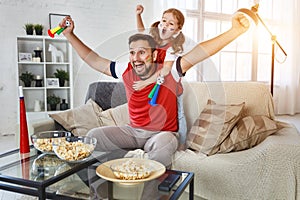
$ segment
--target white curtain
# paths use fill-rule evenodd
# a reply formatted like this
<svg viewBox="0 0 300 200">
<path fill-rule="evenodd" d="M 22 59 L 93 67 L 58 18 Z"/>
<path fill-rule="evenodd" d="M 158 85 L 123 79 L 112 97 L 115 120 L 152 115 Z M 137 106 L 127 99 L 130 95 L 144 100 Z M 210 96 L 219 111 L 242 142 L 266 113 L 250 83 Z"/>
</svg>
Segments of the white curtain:
<svg viewBox="0 0 300 200">
<path fill-rule="evenodd" d="M 270 31 L 277 36 L 277 40 L 286 52 L 287 56 L 285 62 L 281 63 L 284 60 L 283 55 L 278 47 L 276 47 L 276 59 L 274 65 L 274 87 L 273 94 L 275 110 L 275 114 L 288 114 L 292 115 L 300 112 L 300 37 L 300 0 L 273 0 L 273 6 L 269 9 L 273 9 L 275 21 L 278 29 Z M 162 7 L 159 11 L 161 12 L 169 7 L 184 8 L 186 7 L 186 1 L 178 0 L 169 0 L 167 1 L 155 0 L 154 4 Z M 261 5 L 268 2 L 265 2 L 269 0 L 263 0 L 259 1 Z M 270 74 L 266 74 L 267 77 L 270 77 Z"/>
<path fill-rule="evenodd" d="M 300 113 L 300 56 L 299 52 L 300 46 L 300 2 L 297 0 L 276 0 L 274 4 L 274 12 L 276 16 L 276 21 L 278 20 L 279 25 L 280 29 L 278 34 L 276 31 L 277 38 L 280 43 L 284 49 L 287 53 L 287 57 L 286 61 L 282 64 L 275 62 L 275 76 L 274 78 L 275 82 L 274 93 L 274 97 L 275 107 L 277 114 L 291 114 Z M 280 51 L 277 47 L 277 52 Z"/>
</svg>

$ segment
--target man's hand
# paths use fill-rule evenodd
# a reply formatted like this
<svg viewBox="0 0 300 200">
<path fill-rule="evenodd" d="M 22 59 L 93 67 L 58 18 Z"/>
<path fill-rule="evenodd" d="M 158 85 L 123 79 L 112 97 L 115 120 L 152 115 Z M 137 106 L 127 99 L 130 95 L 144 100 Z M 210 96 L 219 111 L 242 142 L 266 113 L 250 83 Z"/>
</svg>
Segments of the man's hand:
<svg viewBox="0 0 300 200">
<path fill-rule="evenodd" d="M 137 5 L 136 10 L 136 14 L 139 15 L 143 13 L 144 7 L 141 5 Z"/>
<path fill-rule="evenodd" d="M 66 16 L 61 22 L 59 25 L 61 27 L 66 27 L 64 31 L 63 32 L 64 35 L 66 36 L 73 33 L 74 27 L 75 29 L 74 23 L 71 17 L 70 16 Z M 68 26 L 65 24 L 68 23 Z"/>
<path fill-rule="evenodd" d="M 233 16 L 232 21 L 232 28 L 237 30 L 238 32 L 243 33 L 247 31 L 249 29 L 250 23 L 246 16 L 245 15 L 240 13 L 237 13 Z"/>
</svg>

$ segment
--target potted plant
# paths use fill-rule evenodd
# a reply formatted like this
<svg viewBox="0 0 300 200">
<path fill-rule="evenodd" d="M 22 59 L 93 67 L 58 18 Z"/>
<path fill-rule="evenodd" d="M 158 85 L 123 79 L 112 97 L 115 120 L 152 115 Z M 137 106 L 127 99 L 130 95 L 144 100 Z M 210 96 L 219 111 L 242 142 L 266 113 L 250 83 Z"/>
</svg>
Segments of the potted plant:
<svg viewBox="0 0 300 200">
<path fill-rule="evenodd" d="M 34 28 L 36 35 L 42 35 L 43 33 L 44 26 L 41 24 L 36 24 L 35 23 Z"/>
<path fill-rule="evenodd" d="M 24 84 L 25 87 L 29 87 L 31 86 L 31 82 L 34 80 L 34 76 L 31 72 L 25 71 L 27 72 L 23 73 L 19 76 L 20 80 L 22 80 Z"/>
<path fill-rule="evenodd" d="M 47 96 L 47 104 L 51 105 L 50 106 L 50 110 L 56 110 L 57 104 L 61 103 L 60 102 L 60 97 L 59 97 L 54 94 Z"/>
<path fill-rule="evenodd" d="M 64 86 L 66 80 L 67 81 L 69 80 L 69 76 L 68 72 L 62 69 L 56 69 L 56 72 L 54 74 L 55 77 L 59 79 L 59 86 L 62 87 Z"/>
<path fill-rule="evenodd" d="M 34 25 L 35 24 L 29 23 L 28 23 L 24 25 L 24 29 L 25 29 L 27 35 L 33 35 Z"/>
</svg>

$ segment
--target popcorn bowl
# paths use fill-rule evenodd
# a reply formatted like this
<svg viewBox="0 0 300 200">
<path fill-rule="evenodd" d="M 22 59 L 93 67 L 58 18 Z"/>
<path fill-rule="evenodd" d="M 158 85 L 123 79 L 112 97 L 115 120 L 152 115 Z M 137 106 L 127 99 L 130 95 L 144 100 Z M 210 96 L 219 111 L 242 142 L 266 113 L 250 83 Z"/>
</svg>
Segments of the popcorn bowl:
<svg viewBox="0 0 300 200">
<path fill-rule="evenodd" d="M 128 159 L 128 160 L 121 162 L 117 162 L 111 165 L 110 166 L 111 169 L 115 177 L 119 179 L 128 180 L 136 180 L 148 178 L 151 174 L 152 171 L 150 167 L 146 164 L 140 161 L 142 161 L 143 160 L 133 159 Z"/>
<path fill-rule="evenodd" d="M 31 135 L 31 140 L 33 144 L 33 145 L 37 150 L 42 152 L 43 153 L 54 154 L 52 145 L 53 141 L 67 137 L 72 136 L 72 134 L 71 132 L 63 131 L 46 131 L 42 132 L 34 133 L 35 134 Z"/>
<path fill-rule="evenodd" d="M 83 161 L 87 159 L 93 152 L 95 148 L 97 142 L 96 138 L 85 136 L 69 136 L 71 137 L 67 137 L 56 140 L 52 142 L 54 152 L 56 156 L 65 161 L 70 162 L 74 162 L 74 163 Z"/>
<path fill-rule="evenodd" d="M 61 160 L 54 154 L 41 154 L 36 158 L 34 159 L 31 170 L 31 173 L 35 180 L 39 180 L 39 179 L 43 180 L 47 178 L 45 177 L 53 176 L 55 173 L 58 167 L 65 163 L 65 162 Z"/>
</svg>

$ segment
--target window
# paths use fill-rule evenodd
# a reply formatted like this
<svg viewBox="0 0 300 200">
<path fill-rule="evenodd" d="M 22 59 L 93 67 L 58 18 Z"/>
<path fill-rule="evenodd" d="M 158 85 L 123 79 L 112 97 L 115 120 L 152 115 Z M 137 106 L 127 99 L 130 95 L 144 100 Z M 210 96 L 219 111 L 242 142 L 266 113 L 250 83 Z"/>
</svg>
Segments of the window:
<svg viewBox="0 0 300 200">
<path fill-rule="evenodd" d="M 219 80 L 228 81 L 269 81 L 271 72 L 271 40 L 266 30 L 260 25 L 256 27 L 250 19 L 252 25 L 248 31 L 223 49 L 218 53 L 200 64 L 187 74 L 187 80 L 210 81 L 215 81 Z M 165 8 L 176 7 L 185 13 L 186 20 L 183 31 L 186 37 L 192 40 L 196 43 L 212 38 L 229 29 L 231 25 L 231 15 L 241 8 L 246 8 L 250 9 L 258 1 L 242 0 L 189 0 L 185 1 L 179 0 L 169 0 L 164 2 Z M 273 0 L 260 2 L 258 14 L 270 26 L 272 22 L 273 15 L 272 10 Z"/>
</svg>

